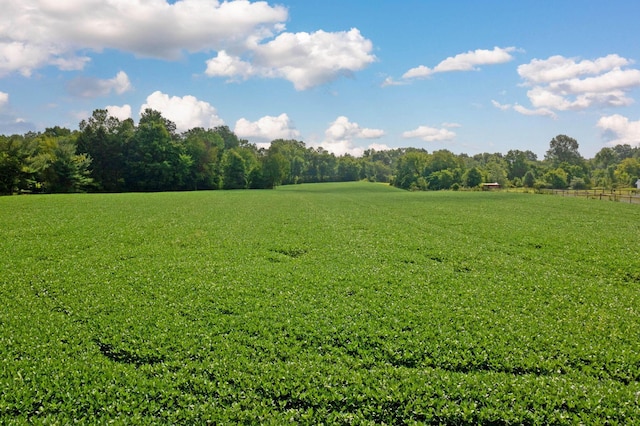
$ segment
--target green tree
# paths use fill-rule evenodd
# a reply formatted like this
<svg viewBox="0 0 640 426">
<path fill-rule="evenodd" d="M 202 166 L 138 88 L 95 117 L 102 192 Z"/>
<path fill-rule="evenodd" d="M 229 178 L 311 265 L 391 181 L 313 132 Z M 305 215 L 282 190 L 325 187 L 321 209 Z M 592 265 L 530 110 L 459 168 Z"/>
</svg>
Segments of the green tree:
<svg viewBox="0 0 640 426">
<path fill-rule="evenodd" d="M 523 178 L 527 171 L 529 171 L 532 163 L 538 160 L 536 156 L 532 151 L 509 150 L 504 159 L 507 164 L 507 175 L 508 179 L 512 180 L 516 178 Z"/>
<path fill-rule="evenodd" d="M 217 126 L 212 130 L 216 133 L 221 137 L 224 142 L 224 149 L 228 150 L 240 147 L 240 140 L 234 132 L 230 130 L 228 126 L 223 125 L 221 126 Z"/>
<path fill-rule="evenodd" d="M 271 142 L 269 150 L 274 149 L 284 156 L 289 163 L 288 172 L 282 182 L 284 184 L 294 184 L 301 183 L 306 175 L 308 174 L 308 153 L 304 141 L 277 139 Z"/>
<path fill-rule="evenodd" d="M 444 169 L 432 173 L 426 178 L 429 189 L 436 190 L 441 190 L 450 189 L 455 182 L 454 178 L 454 174 L 448 169 Z"/>
<path fill-rule="evenodd" d="M 574 165 L 581 165 L 584 161 L 579 152 L 579 143 L 574 139 L 565 135 L 559 135 L 550 140 L 550 147 L 545 155 L 545 159 L 550 162 L 553 167 L 557 167 L 564 162 Z"/>
<path fill-rule="evenodd" d="M 535 178 L 534 173 L 530 170 L 525 173 L 525 174 L 522 180 L 523 186 L 527 188 L 533 188 L 535 184 Z"/>
<path fill-rule="evenodd" d="M 195 128 L 183 133 L 183 143 L 186 153 L 192 158 L 192 165 L 189 171 L 188 180 L 188 187 L 194 189 L 216 189 L 220 188 L 221 178 L 220 163 L 224 149 L 224 142 L 220 134 L 210 129 L 206 130 L 202 128 Z"/>
<path fill-rule="evenodd" d="M 58 137 L 43 135 L 39 139 L 39 146 L 36 154 L 31 161 L 31 167 L 37 174 L 37 187 L 44 192 L 56 193 L 79 192 L 86 190 L 92 183 L 89 167 L 92 159 L 85 154 L 76 154 L 77 147 L 75 137 L 71 136 Z"/>
<path fill-rule="evenodd" d="M 34 172 L 30 165 L 30 158 L 35 155 L 37 144 L 33 139 L 18 135 L 14 135 L 9 137 L 4 136 L 0 136 L 0 194 L 11 194 L 21 190 L 25 190 L 29 188 L 29 181 L 33 179 Z"/>
<path fill-rule="evenodd" d="M 360 175 L 361 167 L 359 161 L 351 155 L 345 154 L 347 155 L 342 156 L 337 159 L 337 179 L 340 181 L 355 181 L 359 179 Z"/>
<path fill-rule="evenodd" d="M 126 182 L 128 189 L 138 191 L 161 191 L 182 189 L 188 180 L 189 169 L 191 162 L 188 158 L 183 146 L 174 137 L 175 125 L 156 111 L 147 108 L 142 115 L 127 150 L 126 175 Z"/>
<path fill-rule="evenodd" d="M 225 150 L 222 159 L 222 181 L 224 189 L 244 189 L 248 187 L 249 181 L 249 173 L 244 157 L 235 149 Z"/>
<path fill-rule="evenodd" d="M 640 160 L 636 158 L 625 158 L 620 162 L 616 168 L 614 173 L 617 179 L 621 184 L 626 186 L 630 186 L 634 185 L 637 180 L 640 176 Z"/>
<path fill-rule="evenodd" d="M 480 171 L 477 167 L 473 167 L 468 169 L 464 175 L 463 180 L 464 186 L 469 188 L 473 188 L 479 186 L 482 182 L 482 175 Z"/>
<path fill-rule="evenodd" d="M 277 146 L 275 147 L 271 146 L 266 155 L 262 157 L 262 170 L 263 184 L 261 187 L 272 189 L 281 184 L 290 172 L 290 163 L 284 155 L 279 150 Z"/>
<path fill-rule="evenodd" d="M 437 171 L 449 169 L 453 170 L 461 165 L 460 162 L 453 153 L 448 150 L 439 150 L 434 152 L 429 156 L 429 160 L 425 168 L 424 172 L 425 176 Z"/>
<path fill-rule="evenodd" d="M 97 108 L 88 120 L 82 120 L 79 126 L 80 132 L 78 139 L 78 152 L 85 153 L 92 158 L 91 176 L 94 180 L 95 188 L 100 191 L 112 192 L 124 190 L 125 162 L 125 153 L 129 142 L 133 136 L 135 130 L 134 121 L 130 119 L 122 121 L 108 114 L 107 110 Z"/>
<path fill-rule="evenodd" d="M 543 181 L 551 188 L 556 189 L 563 189 L 567 188 L 568 184 L 567 178 L 568 176 L 566 172 L 561 168 L 557 168 L 548 171 L 543 177 Z"/>
<path fill-rule="evenodd" d="M 396 165 L 393 182 L 394 186 L 405 189 L 409 189 L 413 186 L 418 186 L 418 180 L 421 176 L 422 178 L 430 159 L 429 155 L 424 151 L 411 150 L 399 158 Z"/>
</svg>

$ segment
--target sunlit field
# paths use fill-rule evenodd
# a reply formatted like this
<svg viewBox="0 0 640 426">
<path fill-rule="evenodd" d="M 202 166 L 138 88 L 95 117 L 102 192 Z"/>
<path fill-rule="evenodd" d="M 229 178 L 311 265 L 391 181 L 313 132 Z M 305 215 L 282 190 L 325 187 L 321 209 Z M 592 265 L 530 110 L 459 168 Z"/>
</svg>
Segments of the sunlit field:
<svg viewBox="0 0 640 426">
<path fill-rule="evenodd" d="M 493 192 L 406 192 L 379 183 L 302 184 L 261 191 L 17 196 L 0 199 L 0 423 L 142 423 L 389 424 L 436 423 L 449 424 L 628 424 L 640 419 L 640 209 L 638 205 L 543 195 Z"/>
</svg>

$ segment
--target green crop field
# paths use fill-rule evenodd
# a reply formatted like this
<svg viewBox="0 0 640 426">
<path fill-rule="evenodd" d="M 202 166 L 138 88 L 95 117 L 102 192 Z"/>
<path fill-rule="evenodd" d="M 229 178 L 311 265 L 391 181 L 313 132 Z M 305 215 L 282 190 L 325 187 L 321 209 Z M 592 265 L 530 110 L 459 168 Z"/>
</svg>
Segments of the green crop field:
<svg viewBox="0 0 640 426">
<path fill-rule="evenodd" d="M 227 191 L 176 193 L 19 196 L 0 199 L 0 424 L 116 423 L 121 424 L 289 424 L 630 424 L 640 421 L 640 209 L 638 205 L 541 195 L 491 192 L 405 192 L 381 184 L 345 183 L 286 186 L 273 191 Z"/>
</svg>

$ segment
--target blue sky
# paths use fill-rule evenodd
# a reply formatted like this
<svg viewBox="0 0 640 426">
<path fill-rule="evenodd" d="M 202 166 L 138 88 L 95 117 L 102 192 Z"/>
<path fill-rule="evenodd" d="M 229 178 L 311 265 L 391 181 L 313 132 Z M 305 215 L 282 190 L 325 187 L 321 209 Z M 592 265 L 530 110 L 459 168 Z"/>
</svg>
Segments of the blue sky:
<svg viewBox="0 0 640 426">
<path fill-rule="evenodd" d="M 137 120 L 143 107 L 158 109 L 182 130 L 226 124 L 240 136 L 263 146 L 274 138 L 294 138 L 335 153 L 360 155 L 367 148 L 423 147 L 429 151 L 446 148 L 456 153 L 506 152 L 511 149 L 532 150 L 542 159 L 552 137 L 564 133 L 578 140 L 582 155 L 590 159 L 603 147 L 618 143 L 640 145 L 640 30 L 637 24 L 640 2 L 626 0 L 482 1 L 283 0 L 276 2 L 193 0 L 5 0 L 0 18 L 0 134 L 22 133 L 57 125 L 74 129 L 97 108 L 107 108 L 115 116 Z"/>
</svg>

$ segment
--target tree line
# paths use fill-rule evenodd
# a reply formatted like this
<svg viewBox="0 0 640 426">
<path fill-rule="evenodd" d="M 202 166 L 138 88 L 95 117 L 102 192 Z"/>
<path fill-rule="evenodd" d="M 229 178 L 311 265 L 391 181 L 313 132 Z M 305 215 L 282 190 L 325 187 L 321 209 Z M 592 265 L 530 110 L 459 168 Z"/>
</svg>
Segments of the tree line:
<svg viewBox="0 0 640 426">
<path fill-rule="evenodd" d="M 269 148 L 260 148 L 237 136 L 226 126 L 219 126 L 212 129 L 194 128 L 182 133 L 177 132 L 176 125 L 157 111 L 148 109 L 142 113 L 137 127 L 132 119 L 120 120 L 101 109 L 94 111 L 91 117 L 82 121 L 76 131 L 57 126 L 41 132 L 30 132 L 22 135 L 0 136 L 0 194 L 25 193 L 164 191 L 263 188 L 307 182 L 347 181 L 364 180 L 390 183 L 397 187 L 412 190 L 435 190 L 479 187 L 483 182 L 495 182 L 504 187 L 559 188 L 624 187 L 633 185 L 640 176 L 640 148 L 624 145 L 602 148 L 592 160 L 580 156 L 578 141 L 565 135 L 559 135 L 552 139 L 543 161 L 530 151 L 511 150 L 507 153 L 458 154 L 445 150 L 430 152 L 423 149 L 403 148 L 382 151 L 368 150 L 360 157 L 348 155 L 337 156 L 321 148 L 307 147 L 303 141 L 278 139 L 271 142 Z"/>
</svg>

